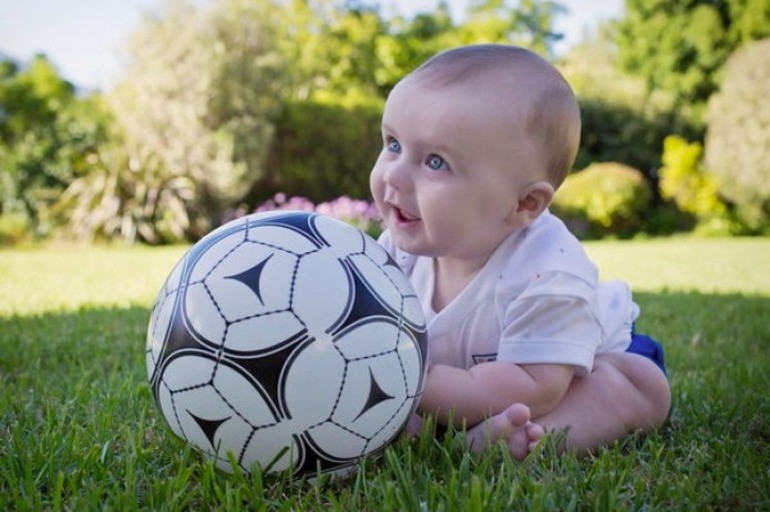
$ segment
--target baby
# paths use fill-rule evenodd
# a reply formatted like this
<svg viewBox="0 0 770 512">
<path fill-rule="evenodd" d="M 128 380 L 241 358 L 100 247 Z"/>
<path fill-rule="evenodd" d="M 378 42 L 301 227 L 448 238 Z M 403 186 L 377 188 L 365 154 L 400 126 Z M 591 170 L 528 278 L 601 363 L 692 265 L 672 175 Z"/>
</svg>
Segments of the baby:
<svg viewBox="0 0 770 512">
<path fill-rule="evenodd" d="M 467 445 L 476 452 L 503 439 L 515 457 L 524 459 L 547 431 L 566 431 L 562 450 L 588 451 L 638 430 L 649 431 L 660 426 L 668 415 L 671 397 L 660 344 L 632 330 L 639 311 L 624 282 L 599 282 L 597 270 L 577 240 L 547 208 L 574 163 L 580 136 L 580 114 L 573 91 L 554 67 L 530 50 L 505 45 L 476 45 L 453 49 L 433 57 L 398 83 L 387 100 L 382 119 L 383 148 L 371 172 L 370 187 L 386 229 L 380 240 L 404 270 L 419 296 L 427 318 L 430 366 L 426 387 L 410 429 L 418 428 L 423 415 L 433 415 L 439 423 L 467 428 Z"/>
</svg>

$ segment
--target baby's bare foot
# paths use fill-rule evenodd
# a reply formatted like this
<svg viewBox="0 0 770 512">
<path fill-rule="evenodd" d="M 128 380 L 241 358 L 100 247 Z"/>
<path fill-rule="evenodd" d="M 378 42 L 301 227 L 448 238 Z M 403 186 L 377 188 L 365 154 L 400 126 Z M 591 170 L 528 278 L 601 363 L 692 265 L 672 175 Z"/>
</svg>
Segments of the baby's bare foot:
<svg viewBox="0 0 770 512">
<path fill-rule="evenodd" d="M 466 445 L 475 452 L 483 451 L 499 441 L 504 440 L 512 456 L 522 461 L 537 444 L 544 434 L 543 427 L 530 421 L 531 411 L 526 405 L 518 403 L 512 405 L 500 414 L 491 417 L 469 430 L 466 436 Z"/>
<path fill-rule="evenodd" d="M 543 438 L 545 434 L 545 430 L 543 426 L 538 423 L 534 423 L 530 421 L 526 427 L 528 442 L 528 447 L 527 453 L 532 452 Z"/>
</svg>

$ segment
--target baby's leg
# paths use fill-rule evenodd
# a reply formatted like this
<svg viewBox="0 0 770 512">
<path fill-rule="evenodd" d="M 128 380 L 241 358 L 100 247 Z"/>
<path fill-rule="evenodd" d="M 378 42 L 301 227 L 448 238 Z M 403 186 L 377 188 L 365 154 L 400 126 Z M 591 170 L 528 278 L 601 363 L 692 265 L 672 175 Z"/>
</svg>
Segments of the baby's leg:
<svg viewBox="0 0 770 512">
<path fill-rule="evenodd" d="M 479 452 L 504 439 L 511 453 L 518 460 L 524 459 L 545 433 L 540 425 L 530 422 L 531 411 L 526 405 L 518 403 L 510 406 L 503 412 L 491 417 L 470 429 L 466 434 L 466 445 L 475 452 Z"/>
<path fill-rule="evenodd" d="M 647 358 L 634 353 L 608 353 L 597 355 L 593 370 L 589 375 L 574 379 L 566 395 L 556 408 L 534 421 L 548 431 L 567 431 L 564 449 L 585 452 L 623 438 L 631 431 L 651 431 L 662 425 L 668 415 L 671 399 L 669 382 L 661 370 Z"/>
</svg>

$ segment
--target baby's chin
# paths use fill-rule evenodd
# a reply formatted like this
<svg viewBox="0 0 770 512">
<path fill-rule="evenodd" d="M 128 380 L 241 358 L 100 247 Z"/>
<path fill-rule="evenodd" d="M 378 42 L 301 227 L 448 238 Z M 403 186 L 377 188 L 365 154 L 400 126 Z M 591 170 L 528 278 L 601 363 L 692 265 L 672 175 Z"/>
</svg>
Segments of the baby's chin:
<svg viewBox="0 0 770 512">
<path fill-rule="evenodd" d="M 391 238 L 393 242 L 400 251 L 416 256 L 433 257 L 439 257 L 443 254 L 434 248 L 428 246 L 423 242 L 419 243 L 413 240 L 398 235 L 391 229 Z"/>
</svg>

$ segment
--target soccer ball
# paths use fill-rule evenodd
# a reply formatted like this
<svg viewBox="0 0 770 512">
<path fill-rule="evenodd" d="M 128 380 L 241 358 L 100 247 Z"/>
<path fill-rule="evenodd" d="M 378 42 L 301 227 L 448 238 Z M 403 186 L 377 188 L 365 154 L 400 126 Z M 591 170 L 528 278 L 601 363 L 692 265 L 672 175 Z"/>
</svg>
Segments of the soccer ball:
<svg viewBox="0 0 770 512">
<path fill-rule="evenodd" d="M 425 378 L 427 353 L 425 321 L 417 297 L 404 274 L 376 241 L 352 226 L 330 217 L 304 212 L 270 212 L 247 216 L 230 222 L 205 236 L 182 257 L 166 280 L 154 304 L 147 333 L 146 365 L 153 396 L 172 431 L 229 472 L 235 463 L 248 473 L 257 465 L 265 472 L 289 470 L 300 476 L 321 472 L 344 473 L 352 470 L 360 457 L 381 450 L 400 432 L 417 406 Z"/>
</svg>

